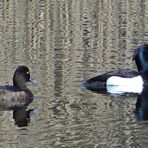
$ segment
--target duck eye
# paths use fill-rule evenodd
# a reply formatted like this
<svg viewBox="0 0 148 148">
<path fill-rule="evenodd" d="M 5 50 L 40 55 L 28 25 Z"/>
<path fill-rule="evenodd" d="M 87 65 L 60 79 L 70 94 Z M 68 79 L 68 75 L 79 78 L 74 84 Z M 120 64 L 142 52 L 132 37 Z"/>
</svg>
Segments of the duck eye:
<svg viewBox="0 0 148 148">
<path fill-rule="evenodd" d="M 28 70 L 27 73 L 28 76 L 30 74 Z"/>
</svg>

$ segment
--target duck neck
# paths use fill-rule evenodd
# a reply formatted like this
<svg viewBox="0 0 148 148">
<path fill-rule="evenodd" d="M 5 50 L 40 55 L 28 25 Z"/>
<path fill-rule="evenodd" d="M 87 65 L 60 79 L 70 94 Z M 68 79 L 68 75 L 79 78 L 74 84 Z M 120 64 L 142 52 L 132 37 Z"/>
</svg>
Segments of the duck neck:
<svg viewBox="0 0 148 148">
<path fill-rule="evenodd" d="M 23 80 L 18 76 L 14 76 L 13 79 L 13 85 L 17 88 L 21 90 L 25 90 L 27 88 L 25 84 L 25 80 Z"/>
<path fill-rule="evenodd" d="M 139 55 L 137 63 L 137 66 L 139 71 L 148 70 L 148 59 L 147 58 L 148 54 L 145 50 L 145 52 L 141 52 Z"/>
<path fill-rule="evenodd" d="M 139 72 L 140 71 L 144 68 L 142 66 L 144 62 L 142 55 L 142 53 L 140 53 L 138 57 L 136 59 L 136 64 Z"/>
</svg>

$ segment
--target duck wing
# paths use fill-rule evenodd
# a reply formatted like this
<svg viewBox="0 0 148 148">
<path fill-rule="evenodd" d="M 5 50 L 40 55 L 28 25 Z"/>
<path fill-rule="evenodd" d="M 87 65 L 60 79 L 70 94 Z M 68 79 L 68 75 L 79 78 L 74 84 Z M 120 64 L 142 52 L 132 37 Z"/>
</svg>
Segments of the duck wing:
<svg viewBox="0 0 148 148">
<path fill-rule="evenodd" d="M 97 81 L 106 82 L 109 77 L 114 76 L 119 76 L 125 78 L 130 78 L 135 77 L 139 75 L 139 72 L 138 72 L 131 70 L 126 69 L 124 70 L 111 71 L 106 73 L 92 78 L 86 81 L 87 82 L 96 82 Z"/>
<path fill-rule="evenodd" d="M 7 110 L 12 109 L 18 107 L 22 107 L 22 106 L 30 104 L 33 100 L 33 96 L 32 92 L 28 89 L 27 89 L 23 91 L 19 91 L 12 89 L 14 87 L 9 86 L 11 87 L 6 87 L 6 88 L 2 86 L 0 88 L 0 111 L 3 110 Z"/>
<path fill-rule="evenodd" d="M 98 76 L 94 77 L 90 79 L 89 79 L 83 83 L 82 84 L 81 86 L 85 88 L 93 91 L 93 90 L 95 91 L 99 89 L 106 89 L 106 82 L 109 77 L 114 76 L 119 76 L 125 78 L 130 78 L 138 76 L 140 74 L 137 72 L 132 70 L 124 69 L 125 70 L 121 70 L 111 71 Z"/>
</svg>

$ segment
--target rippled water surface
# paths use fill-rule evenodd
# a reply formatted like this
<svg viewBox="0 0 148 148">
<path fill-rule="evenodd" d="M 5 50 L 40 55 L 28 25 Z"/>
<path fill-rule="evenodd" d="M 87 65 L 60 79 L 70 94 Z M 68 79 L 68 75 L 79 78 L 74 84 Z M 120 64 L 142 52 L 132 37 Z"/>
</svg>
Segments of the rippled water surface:
<svg viewBox="0 0 148 148">
<path fill-rule="evenodd" d="M 19 127 L 15 124 L 12 111 L 4 111 L 0 112 L 0 147 L 5 148 L 14 147 L 28 148 L 32 147 L 39 148 L 53 147 L 72 148 L 83 148 L 132 147 L 148 147 L 148 124 L 141 123 L 135 116 L 137 97 L 119 97 L 97 94 L 84 89 L 80 88 L 80 84 L 87 79 L 110 70 L 126 68 L 132 69 L 136 69 L 134 62 L 131 60 L 135 49 L 140 43 L 148 41 L 148 1 L 144 0 L 140 1 L 136 1 L 132 0 L 128 1 L 122 0 L 118 1 L 114 0 L 36 0 L 9 0 L 0 2 L 0 71 L 1 75 L 0 80 L 1 84 L 8 84 L 12 83 L 12 77 L 14 71 L 18 65 L 28 65 L 32 75 L 39 81 L 36 86 L 28 85 L 34 94 L 35 98 L 33 102 L 28 107 L 29 110 L 34 108 L 38 111 L 37 115 L 31 117 L 30 122 L 26 127 Z"/>
</svg>

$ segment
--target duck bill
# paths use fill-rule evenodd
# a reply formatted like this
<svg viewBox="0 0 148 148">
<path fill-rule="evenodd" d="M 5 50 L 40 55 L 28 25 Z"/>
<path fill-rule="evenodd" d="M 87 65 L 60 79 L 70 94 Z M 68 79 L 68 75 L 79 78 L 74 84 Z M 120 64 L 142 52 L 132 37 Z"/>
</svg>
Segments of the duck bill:
<svg viewBox="0 0 148 148">
<path fill-rule="evenodd" d="M 31 81 L 33 85 L 36 85 L 37 84 L 37 80 L 33 77 L 31 76 L 29 80 L 30 83 Z"/>
</svg>

